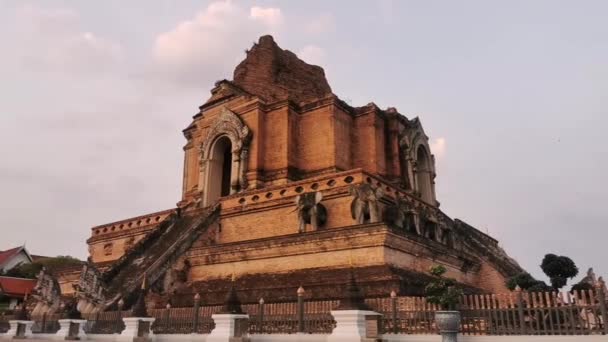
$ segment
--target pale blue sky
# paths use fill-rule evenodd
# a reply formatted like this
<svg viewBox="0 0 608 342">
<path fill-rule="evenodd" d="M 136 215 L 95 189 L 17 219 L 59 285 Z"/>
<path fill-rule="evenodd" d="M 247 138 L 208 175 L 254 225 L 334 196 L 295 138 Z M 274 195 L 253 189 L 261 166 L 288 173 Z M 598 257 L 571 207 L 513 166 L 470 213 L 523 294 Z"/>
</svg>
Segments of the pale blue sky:
<svg viewBox="0 0 608 342">
<path fill-rule="evenodd" d="M 408 117 L 419 116 L 435 147 L 437 162 L 437 193 L 443 209 L 449 216 L 463 219 L 500 240 L 503 247 L 526 268 L 538 276 L 541 257 L 549 252 L 571 256 L 583 272 L 592 265 L 600 275 L 608 275 L 607 253 L 608 187 L 602 177 L 608 174 L 608 149 L 603 138 L 608 125 L 608 1 L 239 1 L 86 1 L 5 1 L 0 2 L 0 36 L 3 46 L 0 56 L 0 203 L 1 250 L 25 242 L 33 254 L 71 254 L 83 258 L 91 226 L 174 206 L 180 198 L 183 138 L 181 134 L 217 79 L 231 78 L 233 69 L 260 34 L 272 33 L 280 45 L 299 54 L 304 60 L 323 66 L 335 93 L 354 106 L 374 102 L 383 108 L 393 106 Z"/>
</svg>

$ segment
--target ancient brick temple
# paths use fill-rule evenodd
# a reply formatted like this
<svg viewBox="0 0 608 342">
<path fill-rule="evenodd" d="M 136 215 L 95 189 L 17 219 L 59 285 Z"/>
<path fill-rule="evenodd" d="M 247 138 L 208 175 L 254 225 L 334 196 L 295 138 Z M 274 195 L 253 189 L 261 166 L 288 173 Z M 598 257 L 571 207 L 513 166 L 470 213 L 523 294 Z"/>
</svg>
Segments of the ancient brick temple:
<svg viewBox="0 0 608 342">
<path fill-rule="evenodd" d="M 75 281 L 75 287 L 90 311 L 108 309 L 122 300 L 129 305 L 145 274 L 154 292 L 150 300 L 179 302 L 188 300 L 194 292 L 200 292 L 205 303 L 220 303 L 233 277 L 242 300 L 254 302 L 263 296 L 268 301 L 294 299 L 298 286 L 303 285 L 309 296 L 317 298 L 339 298 L 352 270 L 364 293 L 370 297 L 388 296 L 392 289 L 404 294 L 420 294 L 428 279 L 427 270 L 434 264 L 446 265 L 449 274 L 471 291 L 494 292 L 505 290 L 505 279 L 522 270 L 498 245 L 496 240 L 458 219 L 452 219 L 441 211 L 435 193 L 435 167 L 434 158 L 420 120 L 402 115 L 395 108 L 381 109 L 373 103 L 360 107 L 352 107 L 333 94 L 321 67 L 307 64 L 291 52 L 281 49 L 270 36 L 264 36 L 248 51 L 245 59 L 235 69 L 232 81 L 217 81 L 209 97 L 183 132 L 186 139 L 184 150 L 183 195 L 175 208 L 93 227 L 89 240 L 90 262 Z"/>
</svg>

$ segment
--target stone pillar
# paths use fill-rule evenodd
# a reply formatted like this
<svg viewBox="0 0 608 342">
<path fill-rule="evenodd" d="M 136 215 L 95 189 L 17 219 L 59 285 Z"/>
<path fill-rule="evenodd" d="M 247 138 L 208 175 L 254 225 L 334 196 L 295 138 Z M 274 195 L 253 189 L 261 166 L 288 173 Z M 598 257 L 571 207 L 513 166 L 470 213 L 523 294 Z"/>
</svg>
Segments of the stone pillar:
<svg viewBox="0 0 608 342">
<path fill-rule="evenodd" d="M 87 321 L 80 319 L 61 319 L 57 321 L 59 322 L 60 327 L 59 331 L 55 334 L 60 338 L 66 340 L 83 340 L 87 339 L 84 327 Z"/>
<path fill-rule="evenodd" d="M 199 322 L 199 314 L 200 310 L 201 298 L 199 293 L 196 293 L 194 297 L 194 318 L 193 329 L 193 333 L 197 333 L 198 332 Z"/>
<path fill-rule="evenodd" d="M 232 158 L 230 178 L 230 194 L 233 194 L 237 192 L 239 188 L 239 180 L 240 158 L 240 151 L 233 151 L 232 154 Z"/>
<path fill-rule="evenodd" d="M 9 339 L 31 339 L 33 334 L 32 333 L 32 327 L 35 321 L 25 320 L 10 320 L 9 322 L 10 328 L 8 332 L 3 335 L 4 338 Z"/>
<path fill-rule="evenodd" d="M 304 298 L 305 292 L 304 287 L 300 286 L 297 291 L 297 296 L 298 300 L 297 311 L 298 327 L 297 332 L 300 333 L 304 333 L 305 331 L 304 318 Z"/>
</svg>

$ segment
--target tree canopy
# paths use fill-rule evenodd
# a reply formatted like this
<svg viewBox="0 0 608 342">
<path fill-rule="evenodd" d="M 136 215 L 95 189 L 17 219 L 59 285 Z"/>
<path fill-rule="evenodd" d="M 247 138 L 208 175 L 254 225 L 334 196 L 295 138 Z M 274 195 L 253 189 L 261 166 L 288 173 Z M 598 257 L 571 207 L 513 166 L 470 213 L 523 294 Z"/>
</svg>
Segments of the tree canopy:
<svg viewBox="0 0 608 342">
<path fill-rule="evenodd" d="M 13 277 L 35 279 L 43 267 L 52 271 L 63 267 L 82 264 L 82 261 L 71 256 L 56 256 L 58 257 L 42 258 L 31 263 L 22 263 L 0 275 Z"/>
<path fill-rule="evenodd" d="M 545 274 L 549 277 L 551 284 L 554 289 L 560 289 L 567 284 L 567 280 L 576 276 L 579 271 L 576 265 L 569 257 L 552 254 L 546 254 L 541 263 L 541 268 Z"/>
<path fill-rule="evenodd" d="M 506 285 L 508 289 L 513 290 L 518 286 L 523 290 L 526 290 L 531 292 L 544 291 L 551 288 L 543 281 L 537 280 L 531 275 L 527 272 L 522 272 L 508 279 Z"/>
</svg>

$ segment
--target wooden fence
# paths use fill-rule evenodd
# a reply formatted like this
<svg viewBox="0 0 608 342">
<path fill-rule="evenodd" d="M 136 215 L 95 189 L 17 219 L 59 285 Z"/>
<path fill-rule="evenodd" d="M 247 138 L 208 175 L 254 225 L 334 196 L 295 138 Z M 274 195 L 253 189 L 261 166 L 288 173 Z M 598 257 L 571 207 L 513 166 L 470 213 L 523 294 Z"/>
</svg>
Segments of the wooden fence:
<svg viewBox="0 0 608 342">
<path fill-rule="evenodd" d="M 462 313 L 461 332 L 466 335 L 573 335 L 608 334 L 606 298 L 602 291 L 589 291 L 557 292 L 529 292 L 515 291 L 510 293 L 487 295 L 466 295 L 461 298 L 458 310 Z M 396 297 L 368 301 L 375 310 L 383 314 L 382 326 L 384 333 L 437 334 L 433 312 L 438 310 L 437 306 L 426 302 L 425 298 L 409 297 Z"/>
<path fill-rule="evenodd" d="M 461 332 L 466 335 L 575 335 L 608 334 L 606 297 L 602 289 L 597 291 L 551 292 L 528 292 L 516 291 L 502 294 L 462 296 L 458 308 L 462 315 Z M 286 334 L 300 332 L 307 333 L 330 334 L 336 324 L 330 312 L 338 307 L 339 300 L 318 301 L 301 299 L 297 302 L 273 303 L 244 304 L 241 309 L 250 316 L 248 332 L 262 334 Z M 366 299 L 366 304 L 375 311 L 383 314 L 380 327 L 382 334 L 438 334 L 433 315 L 439 308 L 422 297 L 396 297 Z M 170 334 L 209 333 L 215 326 L 210 316 L 221 311 L 221 306 L 204 306 L 195 302 L 195 307 L 156 309 L 148 311 L 156 319 L 151 329 L 158 334 Z M 101 334 L 119 333 L 125 328 L 121 318 L 130 316 L 129 310 L 83 315 L 87 322 L 85 332 Z M 58 314 L 33 318 L 35 333 L 52 333 L 58 329 Z M 0 333 L 8 330 L 8 322 L 13 316 L 0 316 Z"/>
</svg>

